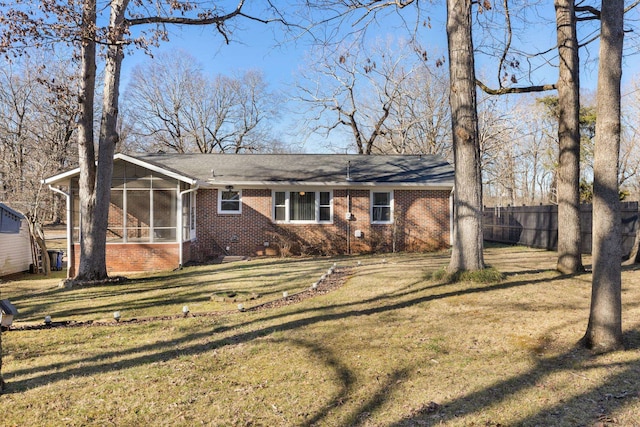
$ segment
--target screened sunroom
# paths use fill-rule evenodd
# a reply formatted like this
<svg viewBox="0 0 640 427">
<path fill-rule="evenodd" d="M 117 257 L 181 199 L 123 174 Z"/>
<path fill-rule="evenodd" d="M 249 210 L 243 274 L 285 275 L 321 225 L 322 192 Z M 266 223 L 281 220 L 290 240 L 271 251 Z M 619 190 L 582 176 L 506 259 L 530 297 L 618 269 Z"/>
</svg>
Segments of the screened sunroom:
<svg viewBox="0 0 640 427">
<path fill-rule="evenodd" d="M 195 192 L 189 192 L 191 185 L 183 181 L 132 163 L 117 160 L 114 165 L 108 221 L 107 243 L 172 243 L 191 240 L 195 232 Z M 73 216 L 73 243 L 79 242 L 80 223 L 78 178 L 74 177 L 71 182 L 74 209 Z"/>
<path fill-rule="evenodd" d="M 108 217 L 107 240 L 107 264 L 114 271 L 138 271 L 174 268 L 183 264 L 184 253 L 188 252 L 189 243 L 195 238 L 196 217 L 195 207 L 197 180 L 123 154 L 117 154 L 114 159 L 114 164 Z M 67 199 L 67 227 L 69 263 L 68 274 L 72 277 L 79 261 L 77 256 L 81 230 L 81 222 L 79 192 L 79 168 L 44 180 L 52 190 L 65 195 Z"/>
</svg>

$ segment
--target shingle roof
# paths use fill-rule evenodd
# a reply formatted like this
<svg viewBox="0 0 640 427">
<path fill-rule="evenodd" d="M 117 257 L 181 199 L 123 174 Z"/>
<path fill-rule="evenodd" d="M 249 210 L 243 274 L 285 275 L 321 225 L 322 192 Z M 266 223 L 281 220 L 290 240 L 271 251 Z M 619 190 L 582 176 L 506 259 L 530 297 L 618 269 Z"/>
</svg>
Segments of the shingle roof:
<svg viewBox="0 0 640 427">
<path fill-rule="evenodd" d="M 359 186 L 374 185 L 401 185 L 452 188 L 454 181 L 453 167 L 439 156 L 415 155 L 346 155 L 324 154 L 134 154 L 130 156 L 156 166 L 197 180 L 203 185 L 319 185 Z"/>
</svg>

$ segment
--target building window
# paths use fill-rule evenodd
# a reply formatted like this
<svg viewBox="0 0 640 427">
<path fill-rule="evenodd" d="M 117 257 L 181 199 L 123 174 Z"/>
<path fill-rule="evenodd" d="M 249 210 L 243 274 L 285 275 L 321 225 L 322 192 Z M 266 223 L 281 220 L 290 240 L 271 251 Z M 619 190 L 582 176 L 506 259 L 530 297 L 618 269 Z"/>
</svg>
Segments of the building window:
<svg viewBox="0 0 640 427">
<path fill-rule="evenodd" d="M 389 191 L 390 192 L 371 192 L 371 222 L 375 224 L 379 224 L 392 223 L 393 219 L 392 213 L 393 207 L 393 193 Z"/>
<path fill-rule="evenodd" d="M 280 191 L 274 192 L 273 201 L 273 217 L 275 222 L 302 223 L 332 223 L 332 193 L 329 191 L 305 191 Z"/>
<path fill-rule="evenodd" d="M 226 189 L 228 190 L 221 190 L 217 193 L 219 194 L 218 201 L 218 212 L 222 214 L 241 214 L 241 190 Z"/>
</svg>

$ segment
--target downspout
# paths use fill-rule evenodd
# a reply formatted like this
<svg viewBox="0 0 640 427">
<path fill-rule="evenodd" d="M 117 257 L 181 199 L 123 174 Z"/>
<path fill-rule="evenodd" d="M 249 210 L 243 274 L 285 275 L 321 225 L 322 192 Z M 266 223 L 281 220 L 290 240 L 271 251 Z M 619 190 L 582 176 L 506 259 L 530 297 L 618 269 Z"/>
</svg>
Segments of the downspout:
<svg viewBox="0 0 640 427">
<path fill-rule="evenodd" d="M 186 194 L 197 191 L 199 189 L 199 185 L 196 185 L 196 187 L 192 188 L 179 192 L 178 203 L 178 227 L 177 234 L 179 245 L 179 264 L 178 269 L 182 269 L 183 265 L 183 223 L 182 204 L 183 196 Z M 189 212 L 189 216 L 192 214 Z"/>
<path fill-rule="evenodd" d="M 49 184 L 48 186 L 50 190 L 66 196 L 66 213 L 67 235 L 67 278 L 72 278 L 75 274 L 75 254 L 73 250 L 72 233 L 72 219 L 71 198 L 71 194 L 65 192 Z"/>
</svg>

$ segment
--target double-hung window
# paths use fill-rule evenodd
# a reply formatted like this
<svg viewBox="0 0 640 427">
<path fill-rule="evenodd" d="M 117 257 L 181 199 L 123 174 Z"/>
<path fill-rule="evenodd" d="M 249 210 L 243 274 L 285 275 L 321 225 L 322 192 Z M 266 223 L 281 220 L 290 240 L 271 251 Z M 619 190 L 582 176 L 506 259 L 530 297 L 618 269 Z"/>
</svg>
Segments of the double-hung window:
<svg viewBox="0 0 640 427">
<path fill-rule="evenodd" d="M 221 190 L 217 193 L 219 194 L 218 201 L 218 212 L 222 214 L 241 214 L 241 205 L 242 201 L 241 194 L 241 190 L 225 189 L 227 190 Z"/>
<path fill-rule="evenodd" d="M 273 194 L 273 218 L 275 222 L 300 223 L 332 223 L 332 192 L 328 191 L 305 191 L 275 191 Z"/>
<path fill-rule="evenodd" d="M 371 222 L 375 224 L 385 224 L 394 222 L 392 213 L 393 209 L 393 192 L 389 191 L 384 192 L 378 191 L 371 191 Z"/>
</svg>

